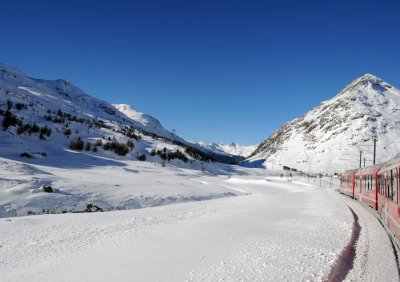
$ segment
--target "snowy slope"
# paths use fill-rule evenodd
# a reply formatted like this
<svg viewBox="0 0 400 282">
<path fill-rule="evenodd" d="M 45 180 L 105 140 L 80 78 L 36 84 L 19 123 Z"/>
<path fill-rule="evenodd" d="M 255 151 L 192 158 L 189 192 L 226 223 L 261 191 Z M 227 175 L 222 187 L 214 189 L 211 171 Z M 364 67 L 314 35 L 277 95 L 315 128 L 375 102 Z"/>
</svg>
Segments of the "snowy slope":
<svg viewBox="0 0 400 282">
<path fill-rule="evenodd" d="M 103 211 L 133 209 L 143 208 L 192 201 L 206 200 L 243 194 L 239 191 L 231 190 L 222 185 L 215 175 L 220 174 L 222 179 L 227 179 L 227 175 L 236 172 L 231 167 L 217 163 L 205 165 L 205 171 L 178 167 L 176 162 L 167 163 L 164 167 L 155 163 L 94 157 L 87 154 L 75 154 L 71 157 L 66 152 L 59 161 L 52 159 L 48 160 L 34 159 L 29 163 L 15 161 L 0 157 L 0 217 L 19 216 L 37 214 L 94 211 Z M 41 187 L 44 184 L 52 186 L 53 193 L 45 193 Z"/>
<path fill-rule="evenodd" d="M 177 139 L 184 143 L 194 147 L 208 154 L 213 157 L 217 161 L 228 163 L 237 162 L 241 161 L 244 156 L 250 155 L 251 152 L 255 150 L 257 146 L 241 146 L 234 143 L 229 144 L 231 145 L 211 143 L 213 144 L 207 144 L 203 142 L 188 142 L 184 140 L 172 133 L 166 130 L 157 119 L 150 115 L 142 113 L 133 108 L 132 106 L 124 104 L 113 104 L 113 106 L 128 117 L 140 123 L 148 130 L 150 130 L 155 133 L 162 136 L 167 136 L 172 139 Z"/>
<path fill-rule="evenodd" d="M 31 78 L 9 66 L 0 65 L 0 217 L 18 215 L 86 211 L 88 206 L 94 205 L 104 210 L 139 208 L 181 202 L 230 196 L 234 194 L 221 186 L 205 187 L 202 182 L 194 180 L 199 176 L 231 173 L 235 168 L 211 160 L 222 160 L 230 163 L 236 157 L 224 155 L 220 155 L 192 144 L 165 130 L 155 118 L 138 112 L 127 106 L 113 105 L 89 96 L 70 82 L 65 80 L 57 80 L 51 81 Z M 40 187 L 48 184 L 54 189 L 54 193 L 45 193 Z"/>
<path fill-rule="evenodd" d="M 45 113 L 49 110 L 60 109 L 64 112 L 67 112 L 83 118 L 99 118 L 107 121 L 131 125 L 138 129 L 168 137 L 173 137 L 172 133 L 166 131 L 156 119 L 148 115 L 137 112 L 133 115 L 134 110 L 127 109 L 121 105 L 117 108 L 107 102 L 99 100 L 86 94 L 80 89 L 67 80 L 50 80 L 34 79 L 27 76 L 20 71 L 4 64 L 0 64 L 0 92 L 1 102 L 3 105 L 8 98 L 14 102 L 29 103 L 34 103 L 32 107 L 35 111 L 32 112 L 36 115 L 42 111 Z M 130 115 L 129 117 L 124 114 L 124 109 Z"/>
<path fill-rule="evenodd" d="M 243 146 L 233 142 L 229 144 L 218 143 L 212 142 L 213 143 L 208 143 L 201 141 L 197 142 L 194 143 L 198 144 L 203 147 L 212 150 L 213 152 L 222 153 L 227 153 L 227 154 L 239 156 L 246 157 L 248 156 L 256 150 L 257 146 L 258 145 L 255 145 Z"/>
<path fill-rule="evenodd" d="M 152 116 L 138 111 L 131 106 L 130 105 L 122 104 L 113 104 L 114 107 L 131 119 L 141 124 L 141 126 L 147 130 L 155 133 L 162 136 L 167 136 L 170 138 L 177 138 L 175 135 L 165 129 L 157 119 Z"/>
<path fill-rule="evenodd" d="M 230 163 L 235 161 L 234 157 L 222 154 L 221 159 L 218 154 L 186 141 L 165 129 L 157 119 L 149 115 L 141 113 L 126 105 L 112 105 L 104 101 L 99 100 L 88 95 L 68 81 L 64 80 L 50 80 L 34 79 L 27 76 L 20 71 L 0 63 L 0 121 L 3 126 L 4 131 L 0 133 L 11 140 L 41 148 L 43 147 L 65 149 L 71 140 L 76 141 L 78 137 L 87 142 L 93 142 L 98 138 L 114 139 L 119 142 L 126 142 L 130 139 L 134 139 L 138 149 L 135 153 L 146 154 L 153 149 L 162 149 L 169 146 L 173 150 L 179 149 L 187 155 L 188 147 L 192 147 L 192 158 L 203 159 L 207 156 L 216 160 Z M 44 130 L 51 129 L 50 134 L 41 134 L 31 129 L 35 125 Z M 66 134 L 62 134 L 69 130 L 72 132 Z M 204 155 L 202 158 L 196 155 Z M 40 137 L 40 141 L 36 137 Z"/>
<path fill-rule="evenodd" d="M 359 150 L 363 154 L 362 158 L 366 160 L 366 165 L 372 165 L 373 137 L 377 137 L 377 162 L 388 160 L 397 154 L 400 149 L 400 145 L 397 141 L 400 127 L 400 91 L 382 80 L 370 74 L 366 74 L 350 83 L 335 97 L 322 103 L 318 106 L 304 115 L 285 124 L 264 142 L 260 144 L 256 151 L 250 155 L 245 165 L 249 165 L 253 162 L 263 163 L 268 168 L 287 166 L 299 169 L 308 172 L 338 172 L 347 169 L 359 167 Z"/>
</svg>

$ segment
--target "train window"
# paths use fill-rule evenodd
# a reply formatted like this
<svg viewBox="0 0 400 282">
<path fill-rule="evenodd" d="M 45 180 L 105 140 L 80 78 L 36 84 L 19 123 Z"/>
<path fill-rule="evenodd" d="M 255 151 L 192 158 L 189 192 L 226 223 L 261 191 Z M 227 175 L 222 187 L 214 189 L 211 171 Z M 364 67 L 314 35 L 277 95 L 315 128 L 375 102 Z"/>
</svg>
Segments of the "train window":
<svg viewBox="0 0 400 282">
<path fill-rule="evenodd" d="M 388 198 L 392 200 L 393 200 L 393 193 L 394 177 L 393 170 L 391 170 L 390 173 L 390 180 L 388 184 L 389 184 L 388 191 Z"/>
<path fill-rule="evenodd" d="M 371 188 L 371 182 L 369 174 L 367 177 L 368 178 L 368 182 L 367 185 L 369 191 Z"/>
<path fill-rule="evenodd" d="M 379 193 L 384 196 L 385 194 L 385 177 L 382 173 L 380 176 L 379 174 L 379 189 L 380 189 Z"/>
<path fill-rule="evenodd" d="M 365 190 L 364 194 L 368 193 L 367 192 L 368 186 L 368 182 L 367 175 L 364 175 L 364 192 Z"/>
<path fill-rule="evenodd" d="M 371 175 L 371 190 L 375 190 L 376 186 L 375 188 L 376 184 L 376 179 L 375 175 Z"/>
<path fill-rule="evenodd" d="M 393 172 L 393 178 L 392 195 L 392 202 L 393 200 L 396 204 L 398 202 L 397 195 L 398 180 L 397 179 L 398 177 L 397 168 L 396 168 L 392 170 Z"/>
<path fill-rule="evenodd" d="M 372 175 L 370 175 L 370 184 L 371 182 L 370 189 L 373 190 L 374 188 L 374 184 L 373 180 L 374 176 Z"/>
<path fill-rule="evenodd" d="M 378 191 L 380 195 L 382 195 L 383 179 L 383 175 L 378 175 Z"/>
<path fill-rule="evenodd" d="M 385 191 L 384 193 L 385 189 L 385 176 L 383 175 L 381 175 L 381 195 L 384 195 Z"/>
<path fill-rule="evenodd" d="M 390 174 L 388 174 L 385 178 L 385 188 L 384 195 L 387 199 L 389 194 L 390 180 Z"/>
<path fill-rule="evenodd" d="M 370 190 L 373 190 L 374 184 L 373 179 L 373 175 L 370 175 Z"/>
<path fill-rule="evenodd" d="M 387 175 L 385 175 L 383 176 L 382 189 L 382 195 L 386 197 L 387 183 Z"/>
</svg>

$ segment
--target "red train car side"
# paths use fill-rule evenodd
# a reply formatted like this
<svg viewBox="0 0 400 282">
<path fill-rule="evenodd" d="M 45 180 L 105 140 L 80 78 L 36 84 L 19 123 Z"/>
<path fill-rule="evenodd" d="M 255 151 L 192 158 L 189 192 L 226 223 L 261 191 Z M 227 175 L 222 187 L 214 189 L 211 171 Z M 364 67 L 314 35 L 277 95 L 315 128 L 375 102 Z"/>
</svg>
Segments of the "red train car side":
<svg viewBox="0 0 400 282">
<path fill-rule="evenodd" d="M 398 157 L 383 165 L 381 169 L 378 174 L 378 211 L 381 217 L 386 224 L 389 229 L 393 232 L 396 238 L 400 239 L 400 215 L 399 192 L 399 180 L 400 162 L 400 158 Z"/>
<path fill-rule="evenodd" d="M 398 156 L 383 164 L 368 167 L 358 170 L 347 171 L 342 174 L 340 180 L 340 192 L 346 195 L 350 196 L 364 204 L 369 206 L 376 210 L 386 226 L 397 239 L 400 240 L 400 167 L 400 153 Z"/>
<path fill-rule="evenodd" d="M 377 175 L 382 165 L 376 165 L 374 166 L 366 167 L 358 171 L 355 175 L 354 198 L 376 210 L 378 210 L 378 179 Z"/>
<path fill-rule="evenodd" d="M 345 172 L 341 174 L 340 181 L 340 193 L 344 194 L 353 198 L 354 198 L 354 193 L 355 175 L 357 171 L 358 170 L 348 170 L 350 171 L 345 171 Z"/>
</svg>

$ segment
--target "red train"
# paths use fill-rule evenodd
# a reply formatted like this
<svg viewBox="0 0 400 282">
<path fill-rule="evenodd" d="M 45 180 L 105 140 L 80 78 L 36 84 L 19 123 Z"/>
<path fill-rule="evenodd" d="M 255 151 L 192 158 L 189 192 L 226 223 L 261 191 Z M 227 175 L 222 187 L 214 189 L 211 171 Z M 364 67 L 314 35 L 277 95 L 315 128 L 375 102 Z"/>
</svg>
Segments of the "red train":
<svg viewBox="0 0 400 282">
<path fill-rule="evenodd" d="M 340 181 L 340 192 L 355 199 L 377 211 L 389 229 L 398 240 L 400 239 L 400 215 L 399 192 L 399 182 L 400 160 L 400 156 L 399 156 L 386 163 L 363 168 L 358 170 L 350 170 L 341 174 Z"/>
</svg>

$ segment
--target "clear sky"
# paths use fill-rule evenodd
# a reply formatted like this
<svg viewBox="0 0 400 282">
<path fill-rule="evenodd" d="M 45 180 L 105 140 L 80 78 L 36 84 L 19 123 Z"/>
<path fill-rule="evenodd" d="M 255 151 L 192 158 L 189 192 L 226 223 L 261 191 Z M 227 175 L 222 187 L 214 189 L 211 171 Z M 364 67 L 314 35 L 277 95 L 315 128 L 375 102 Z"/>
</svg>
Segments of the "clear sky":
<svg viewBox="0 0 400 282">
<path fill-rule="evenodd" d="M 33 77 L 48 79 L 66 78 L 89 94 L 112 103 L 127 103 L 158 118 L 168 130 L 175 129 L 178 135 L 190 140 L 237 142 L 241 144 L 257 144 L 264 140 L 285 122 L 297 117 L 338 93 L 350 81 L 366 73 L 371 73 L 400 88 L 400 0 L 338 0 L 212 1 L 166 1 L 97 1 L 71 0 L 65 1 L 15 0 L 2 2 L 0 9 L 0 62 L 16 67 Z"/>
</svg>

